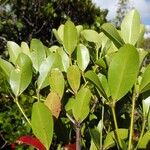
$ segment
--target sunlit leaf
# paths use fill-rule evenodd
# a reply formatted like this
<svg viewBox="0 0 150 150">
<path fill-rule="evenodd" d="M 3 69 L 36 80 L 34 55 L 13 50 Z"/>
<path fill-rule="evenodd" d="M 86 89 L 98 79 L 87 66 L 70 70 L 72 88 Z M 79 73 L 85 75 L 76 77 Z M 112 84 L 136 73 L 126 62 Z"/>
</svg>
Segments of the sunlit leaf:
<svg viewBox="0 0 150 150">
<path fill-rule="evenodd" d="M 89 52 L 87 48 L 87 47 L 82 44 L 79 44 L 77 48 L 77 61 L 79 68 L 83 71 L 86 69 L 90 61 L 90 57 Z"/>
<path fill-rule="evenodd" d="M 121 33 L 122 37 L 125 42 L 125 43 L 129 43 L 130 44 L 135 45 L 139 37 L 140 33 L 140 17 L 139 13 L 135 10 L 133 10 L 129 12 L 125 17 L 122 22 L 121 27 Z"/>
<path fill-rule="evenodd" d="M 74 105 L 73 106 L 73 110 L 72 108 L 73 115 L 76 121 L 81 122 L 88 116 L 90 108 L 89 110 L 89 106 L 91 98 L 92 95 L 90 90 L 88 88 L 84 88 L 82 87 L 79 91 L 76 96 Z"/>
<path fill-rule="evenodd" d="M 139 69 L 139 55 L 136 49 L 136 48 L 131 45 L 127 44 L 120 48 L 118 52 L 115 54 L 110 63 L 109 69 L 108 72 L 108 81 L 112 98 L 115 102 L 116 101 L 120 99 L 132 88 L 133 84 L 135 84 L 137 77 Z"/>
<path fill-rule="evenodd" d="M 63 42 L 66 52 L 70 55 L 71 55 L 73 51 L 74 51 L 76 46 L 77 46 L 78 36 L 77 30 L 73 22 L 69 21 L 67 21 L 64 26 L 64 35 Z"/>
</svg>

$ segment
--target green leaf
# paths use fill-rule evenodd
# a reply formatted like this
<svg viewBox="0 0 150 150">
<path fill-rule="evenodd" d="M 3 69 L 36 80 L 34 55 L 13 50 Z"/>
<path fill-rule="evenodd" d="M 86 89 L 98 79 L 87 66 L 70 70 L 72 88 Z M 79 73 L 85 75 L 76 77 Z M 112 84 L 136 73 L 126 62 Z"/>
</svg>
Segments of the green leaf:
<svg viewBox="0 0 150 150">
<path fill-rule="evenodd" d="M 90 61 L 90 57 L 89 52 L 87 48 L 87 47 L 82 44 L 79 44 L 77 48 L 77 63 L 80 69 L 83 71 L 86 69 Z"/>
<path fill-rule="evenodd" d="M 9 53 L 10 59 L 10 61 L 14 64 L 16 64 L 16 59 L 17 61 L 18 56 L 21 52 L 20 46 L 14 42 L 12 41 L 8 41 L 7 44 L 7 48 Z"/>
<path fill-rule="evenodd" d="M 31 59 L 33 64 L 33 68 L 34 67 L 36 71 L 39 71 L 40 65 L 41 65 L 43 61 L 46 57 L 45 47 L 40 40 L 36 39 L 32 39 L 31 42 L 30 46 L 31 54 Z"/>
<path fill-rule="evenodd" d="M 139 149 L 145 149 L 149 148 L 148 145 L 150 141 L 150 130 L 146 132 L 142 138 L 138 146 Z"/>
<path fill-rule="evenodd" d="M 0 58 L 0 67 L 3 71 L 6 76 L 7 80 L 9 79 L 11 72 L 12 70 L 13 72 L 14 68 L 12 64 L 5 60 Z"/>
<path fill-rule="evenodd" d="M 98 150 L 100 149 L 100 133 L 96 127 L 92 129 L 89 129 L 89 133 L 90 131 L 91 138 L 95 145 L 97 149 Z"/>
<path fill-rule="evenodd" d="M 72 108 L 73 115 L 76 121 L 80 122 L 80 123 L 88 116 L 90 108 L 89 110 L 89 104 L 91 99 L 91 95 L 92 95 L 90 90 L 87 88 L 82 87 L 79 91 L 76 96 L 74 105 L 73 106 L 73 110 Z"/>
<path fill-rule="evenodd" d="M 28 44 L 25 42 L 21 42 L 21 51 L 30 57 L 31 57 L 30 49 L 29 48 Z"/>
<path fill-rule="evenodd" d="M 103 31 L 105 35 L 111 40 L 112 40 L 112 41 L 117 48 L 120 48 L 124 43 L 117 30 L 113 25 L 109 23 L 104 23 L 106 24 L 103 24 L 101 28 L 102 28 L 102 33 Z"/>
<path fill-rule="evenodd" d="M 27 88 L 31 81 L 32 77 L 32 63 L 30 59 L 26 54 L 22 53 L 20 53 L 17 59 L 16 64 L 17 65 L 15 70 L 11 71 L 10 78 L 10 85 L 12 90 L 16 97 L 17 96 L 18 96 Z"/>
<path fill-rule="evenodd" d="M 95 72 L 91 71 L 87 71 L 85 74 L 85 78 L 87 78 L 87 80 L 88 80 L 94 84 L 98 89 L 104 98 L 107 99 L 107 96 L 105 92 L 99 79 Z"/>
<path fill-rule="evenodd" d="M 75 102 L 75 99 L 71 97 L 70 99 L 69 97 L 69 99 L 66 105 L 65 104 L 65 109 L 67 112 L 71 110 L 72 110 L 73 107 Z"/>
<path fill-rule="evenodd" d="M 50 47 L 49 50 L 52 54 L 53 53 L 56 52 L 59 47 L 60 46 L 54 45 Z"/>
<path fill-rule="evenodd" d="M 79 40 L 82 29 L 83 31 L 83 26 L 81 25 L 77 25 L 76 27 L 78 35 L 78 40 Z"/>
<path fill-rule="evenodd" d="M 77 93 L 78 90 L 80 86 L 80 82 L 81 74 L 79 68 L 77 67 L 79 66 L 73 65 L 69 67 L 67 71 L 67 79 L 70 86 L 75 93 Z"/>
<path fill-rule="evenodd" d="M 86 29 L 87 30 L 83 30 L 81 33 L 81 34 L 86 40 L 90 42 L 99 43 L 100 41 L 99 34 L 94 30 L 90 30 Z"/>
<path fill-rule="evenodd" d="M 78 37 L 77 29 L 76 28 L 73 22 L 69 21 L 67 21 L 64 26 L 64 34 L 63 43 L 66 51 L 70 56 L 75 49 L 77 45 Z"/>
<path fill-rule="evenodd" d="M 145 25 L 144 24 L 140 24 L 140 31 L 137 43 L 141 43 L 142 39 L 143 40 L 145 32 L 146 28 L 145 30 Z"/>
<path fill-rule="evenodd" d="M 145 72 L 142 74 L 142 79 L 140 85 L 140 92 L 142 93 L 148 91 L 150 88 L 150 63 L 146 68 Z"/>
<path fill-rule="evenodd" d="M 55 60 L 55 54 L 53 53 L 47 57 L 42 63 L 39 69 L 39 76 L 37 82 L 38 88 L 39 90 L 49 85 L 48 77 L 49 77 L 50 72 Z"/>
<path fill-rule="evenodd" d="M 58 49 L 57 50 L 57 51 L 61 58 L 61 62 L 63 70 L 63 71 L 67 72 L 67 70 L 69 67 L 69 57 L 63 49 L 64 48 L 60 48 Z"/>
<path fill-rule="evenodd" d="M 37 102 L 33 104 L 31 120 L 32 128 L 34 134 L 41 142 L 46 148 L 46 150 L 49 150 L 52 140 L 53 134 L 53 119 L 50 111 L 47 106 L 42 103 L 38 102 Z"/>
<path fill-rule="evenodd" d="M 140 66 L 144 65 L 143 64 L 143 61 L 148 54 L 148 51 L 145 50 L 141 48 L 138 48 L 138 50 L 140 61 Z"/>
<path fill-rule="evenodd" d="M 104 142 L 104 149 L 108 149 L 114 146 L 115 146 L 116 143 L 115 138 L 116 137 L 114 131 L 112 131 L 108 133 Z M 121 127 L 118 131 L 119 137 L 122 139 L 120 140 L 124 140 L 128 138 L 128 129 L 124 129 L 122 128 L 121 130 Z"/>
<path fill-rule="evenodd" d="M 112 60 L 109 67 L 108 74 L 108 81 L 112 98 L 115 102 L 116 101 L 122 98 L 132 87 L 135 82 L 136 82 L 137 76 L 139 69 L 139 55 L 136 49 L 131 45 L 127 44 L 120 48 L 119 50 L 112 59 Z"/>
<path fill-rule="evenodd" d="M 51 91 L 54 91 L 59 95 L 60 99 L 62 98 L 64 91 L 65 82 L 64 79 L 62 72 L 58 69 L 56 68 L 57 69 L 52 69 L 50 74 L 49 81 L 50 83 Z"/>
<path fill-rule="evenodd" d="M 122 37 L 125 42 L 125 43 L 129 43 L 130 44 L 135 45 L 139 37 L 140 33 L 140 16 L 138 12 L 139 11 L 133 10 L 129 12 L 125 17 L 122 22 L 121 27 L 121 33 Z"/>
</svg>

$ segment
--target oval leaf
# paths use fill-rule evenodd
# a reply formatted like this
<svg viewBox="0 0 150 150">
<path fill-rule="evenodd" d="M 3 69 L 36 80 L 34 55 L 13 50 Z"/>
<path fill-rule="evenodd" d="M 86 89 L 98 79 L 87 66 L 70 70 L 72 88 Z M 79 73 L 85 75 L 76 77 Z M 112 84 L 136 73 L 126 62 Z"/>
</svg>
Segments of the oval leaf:
<svg viewBox="0 0 150 150">
<path fill-rule="evenodd" d="M 39 76 L 37 82 L 38 88 L 39 90 L 49 85 L 48 78 L 53 64 L 55 60 L 55 59 L 54 55 L 56 54 L 53 53 L 49 55 L 42 63 L 39 69 Z"/>
<path fill-rule="evenodd" d="M 139 37 L 140 33 L 140 17 L 139 13 L 135 10 L 133 10 L 129 12 L 125 17 L 122 22 L 121 27 L 121 33 L 122 37 L 125 42 L 125 43 L 129 43 L 130 44 L 135 45 Z"/>
<path fill-rule="evenodd" d="M 94 84 L 98 89 L 104 98 L 107 99 L 107 96 L 100 81 L 96 73 L 92 71 L 89 71 L 85 73 L 85 76 L 87 79 L 88 80 Z"/>
<path fill-rule="evenodd" d="M 64 35 L 63 42 L 66 52 L 70 55 L 71 55 L 77 45 L 78 37 L 77 29 L 76 28 L 73 22 L 69 21 L 67 21 L 64 26 Z"/>
<path fill-rule="evenodd" d="M 77 48 L 77 61 L 79 68 L 83 71 L 86 69 L 89 63 L 90 59 L 90 57 L 88 49 L 86 48 L 87 47 L 82 44 L 79 44 Z"/>
<path fill-rule="evenodd" d="M 128 45 L 125 45 L 121 48 L 119 50 L 113 57 L 109 67 L 108 74 L 108 81 L 112 98 L 115 102 L 116 101 L 120 99 L 131 89 L 133 85 L 136 81 L 137 76 L 139 68 L 139 55 L 136 49 L 131 45 L 127 44 Z"/>
<path fill-rule="evenodd" d="M 31 120 L 32 128 L 34 134 L 41 142 L 46 148 L 46 150 L 49 150 L 52 140 L 53 134 L 53 119 L 50 111 L 46 105 L 42 103 L 38 102 L 37 102 L 33 104 Z"/>
<path fill-rule="evenodd" d="M 74 65 L 73 65 L 69 67 L 67 71 L 67 79 L 70 86 L 75 93 L 77 93 L 77 89 L 78 90 L 80 86 L 80 82 L 81 74 L 79 69 L 78 66 Z"/>
<path fill-rule="evenodd" d="M 86 30 L 88 29 L 84 30 L 81 32 L 81 34 L 86 40 L 90 42 L 99 43 L 100 41 L 99 34 L 94 30 Z"/>
<path fill-rule="evenodd" d="M 140 86 L 140 91 L 141 93 L 146 91 L 150 89 L 150 64 L 149 64 L 146 69 L 142 76 L 142 78 Z"/>
<path fill-rule="evenodd" d="M 92 95 L 90 90 L 87 88 L 81 88 L 78 93 L 77 92 L 75 103 L 74 101 L 73 110 L 72 108 L 73 115 L 76 121 L 81 122 L 88 116 L 89 112 L 89 104 L 91 99 L 91 95 Z"/>
<path fill-rule="evenodd" d="M 50 110 L 53 116 L 57 118 L 58 118 L 61 110 L 61 101 L 59 95 L 55 92 L 51 92 L 47 97 L 44 103 Z"/>
<path fill-rule="evenodd" d="M 13 69 L 14 71 L 14 69 L 13 65 L 5 60 L 4 60 L 0 58 L 0 67 L 3 71 L 6 76 L 7 79 L 9 79 L 10 74 Z"/>
<path fill-rule="evenodd" d="M 32 63 L 30 59 L 26 54 L 22 53 L 20 53 L 16 62 L 17 66 L 17 68 L 11 72 L 10 77 L 10 85 L 12 90 L 16 97 L 17 96 L 18 96 L 27 88 L 31 81 L 32 77 Z"/>
<path fill-rule="evenodd" d="M 113 41 L 114 45 L 118 48 L 122 46 L 124 43 L 117 30 L 113 25 L 109 23 L 104 23 L 106 24 L 103 24 L 101 28 L 102 28 L 102 32 L 104 32 L 104 33 L 109 39 Z"/>
<path fill-rule="evenodd" d="M 8 41 L 7 43 L 7 47 L 10 58 L 10 61 L 14 64 L 16 64 L 16 59 L 17 61 L 18 56 L 21 52 L 20 46 L 14 42 L 12 41 Z"/>
<path fill-rule="evenodd" d="M 39 71 L 40 66 L 45 58 L 46 58 L 46 55 L 45 48 L 41 41 L 37 39 L 32 39 L 30 46 L 31 54 L 31 58 L 33 59 L 31 59 L 33 64 L 33 68 L 34 67 L 36 71 Z"/>
<path fill-rule="evenodd" d="M 62 98 L 64 91 L 65 82 L 64 79 L 62 72 L 58 69 L 52 69 L 52 71 L 51 71 L 49 79 L 51 90 L 52 91 L 56 92 L 59 96 L 61 98 Z"/>
</svg>

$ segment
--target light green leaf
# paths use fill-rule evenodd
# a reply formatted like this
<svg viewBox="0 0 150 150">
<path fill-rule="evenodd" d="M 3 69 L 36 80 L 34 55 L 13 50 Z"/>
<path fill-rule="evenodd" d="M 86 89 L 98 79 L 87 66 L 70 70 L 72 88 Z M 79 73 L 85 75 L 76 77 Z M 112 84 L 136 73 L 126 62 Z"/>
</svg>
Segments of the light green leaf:
<svg viewBox="0 0 150 150">
<path fill-rule="evenodd" d="M 69 57 L 63 49 L 64 48 L 60 48 L 58 49 L 57 50 L 57 51 L 61 58 L 61 62 L 63 70 L 63 71 L 67 72 L 67 70 L 69 67 Z"/>
<path fill-rule="evenodd" d="M 142 75 L 142 79 L 140 85 L 140 91 L 141 93 L 145 92 L 150 89 L 150 63 L 146 68 L 146 69 Z"/>
<path fill-rule="evenodd" d="M 90 57 L 89 52 L 87 48 L 87 47 L 82 44 L 79 44 L 77 48 L 77 63 L 80 69 L 83 71 L 86 69 L 90 61 Z"/>
<path fill-rule="evenodd" d="M 144 65 L 143 64 L 143 61 L 147 55 L 148 53 L 149 52 L 141 48 L 136 49 L 138 50 L 140 61 L 140 66 Z"/>
<path fill-rule="evenodd" d="M 49 51 L 53 53 L 53 52 L 57 52 L 55 51 L 60 47 L 56 45 L 54 45 L 50 47 L 49 50 Z"/>
<path fill-rule="evenodd" d="M 120 48 L 124 43 L 117 30 L 113 25 L 109 23 L 104 23 L 106 24 L 103 24 L 101 28 L 102 28 L 102 33 L 103 31 L 105 35 L 111 40 L 112 40 L 112 41 L 117 48 Z"/>
<path fill-rule="evenodd" d="M 58 35 L 61 41 L 62 42 L 63 42 L 64 34 L 64 26 L 65 25 L 61 24 L 58 29 Z"/>
<path fill-rule="evenodd" d="M 80 122 L 80 123 L 88 116 L 89 112 L 89 104 L 91 99 L 91 95 L 92 95 L 90 90 L 88 88 L 84 88 L 82 87 L 79 91 L 76 96 L 74 105 L 73 106 L 73 110 L 72 108 L 73 115 L 76 121 Z"/>
<path fill-rule="evenodd" d="M 72 109 L 74 106 L 74 104 L 76 100 L 73 98 L 69 98 L 69 99 L 66 105 L 65 104 L 65 109 L 67 112 L 71 110 L 72 110 Z"/>
<path fill-rule="evenodd" d="M 149 148 L 148 145 L 148 144 L 150 141 L 150 130 L 146 132 L 142 138 L 142 139 L 139 144 L 138 147 L 140 149 L 145 149 Z"/>
<path fill-rule="evenodd" d="M 148 97 L 142 101 L 143 111 L 144 117 L 147 117 L 149 113 L 150 107 L 150 96 Z M 150 121 L 150 120 L 147 122 L 149 122 L 150 123 L 149 121 Z M 148 125 L 150 126 L 150 124 Z"/>
<path fill-rule="evenodd" d="M 77 25 L 76 27 L 78 35 L 78 39 L 79 39 L 81 31 L 83 30 L 83 26 L 81 25 Z"/>
<path fill-rule="evenodd" d="M 137 77 L 139 69 L 139 55 L 136 49 L 131 45 L 127 44 L 120 48 L 118 52 L 113 57 L 109 67 L 108 74 L 108 81 L 112 98 L 115 102 L 116 101 L 120 99 L 132 88 L 133 84 L 135 84 Z"/>
<path fill-rule="evenodd" d="M 17 59 L 16 64 L 17 65 L 15 70 L 11 71 L 10 78 L 10 85 L 12 90 L 16 97 L 17 96 L 18 96 L 27 88 L 31 81 L 32 77 L 32 63 L 30 59 L 26 54 L 22 53 L 20 53 Z"/>
<path fill-rule="evenodd" d="M 77 67 L 79 66 L 73 65 L 69 67 L 67 71 L 67 79 L 70 86 L 75 93 L 77 93 L 78 90 L 80 86 L 80 82 L 81 74 L 79 68 Z"/>
<path fill-rule="evenodd" d="M 39 71 L 40 65 L 41 65 L 43 61 L 46 57 L 45 47 L 40 40 L 36 39 L 32 39 L 31 42 L 30 46 L 31 54 L 31 59 L 33 64 L 33 68 L 34 67 L 36 71 Z"/>
<path fill-rule="evenodd" d="M 50 75 L 49 79 L 51 90 L 52 91 L 56 92 L 59 96 L 60 98 L 61 99 L 63 95 L 64 91 L 65 82 L 64 79 L 62 72 L 58 69 L 56 68 L 57 69 L 52 69 Z"/>
<path fill-rule="evenodd" d="M 0 58 L 0 67 L 6 76 L 7 80 L 9 79 L 11 71 L 15 70 L 14 69 L 13 65 L 9 62 L 5 60 Z"/>
<path fill-rule="evenodd" d="M 19 45 L 12 41 L 8 41 L 7 43 L 7 47 L 9 54 L 11 63 L 12 62 L 15 66 L 16 63 L 16 59 L 17 61 L 18 56 L 21 52 L 21 49 Z"/>
<path fill-rule="evenodd" d="M 50 72 L 55 60 L 55 54 L 53 53 L 47 57 L 42 63 L 39 69 L 39 76 L 37 82 L 38 88 L 39 90 L 49 85 L 48 77 L 49 77 Z"/>
<path fill-rule="evenodd" d="M 129 43 L 130 44 L 135 45 L 139 37 L 140 33 L 140 17 L 139 13 L 135 10 L 133 10 L 129 12 L 125 17 L 122 22 L 121 27 L 121 33 L 122 37 L 125 42 L 125 43 Z"/>
<path fill-rule="evenodd" d="M 60 44 L 62 44 L 63 43 L 58 34 L 57 30 L 56 29 L 52 29 L 53 33 L 54 33 L 55 37 Z"/>
<path fill-rule="evenodd" d="M 31 120 L 32 128 L 34 134 L 41 142 L 46 148 L 46 150 L 49 150 L 52 140 L 53 134 L 53 119 L 50 111 L 47 106 L 42 103 L 38 102 L 37 102 L 33 104 Z"/>
<path fill-rule="evenodd" d="M 66 51 L 70 56 L 75 49 L 77 45 L 78 37 L 77 29 L 76 28 L 73 22 L 69 21 L 67 21 L 64 26 L 64 34 L 63 43 Z"/>
<path fill-rule="evenodd" d="M 29 48 L 28 44 L 25 42 L 21 42 L 21 51 L 30 57 L 31 57 L 30 49 Z"/>
<path fill-rule="evenodd" d="M 107 99 L 107 96 L 105 92 L 99 79 L 96 73 L 92 71 L 89 71 L 85 73 L 85 78 L 94 84 L 98 89 L 104 98 Z"/>
<path fill-rule="evenodd" d="M 81 34 L 86 40 L 90 42 L 99 43 L 100 42 L 100 38 L 98 33 L 94 30 L 89 30 L 91 29 L 88 30 L 87 28 L 85 31 L 84 29 L 81 33 Z"/>
<path fill-rule="evenodd" d="M 115 146 L 116 143 L 115 138 L 116 137 L 114 131 L 112 131 L 108 133 L 104 142 L 104 147 L 102 148 L 107 149 L 108 149 L 114 146 Z M 122 139 L 120 140 L 124 140 L 128 138 L 128 129 L 122 129 L 124 128 L 120 129 L 122 128 L 118 129 L 118 133 L 120 138 Z"/>
<path fill-rule="evenodd" d="M 137 43 L 138 43 L 139 46 L 140 44 L 143 40 L 145 32 L 145 25 L 144 24 L 140 24 L 140 31 Z"/>
</svg>

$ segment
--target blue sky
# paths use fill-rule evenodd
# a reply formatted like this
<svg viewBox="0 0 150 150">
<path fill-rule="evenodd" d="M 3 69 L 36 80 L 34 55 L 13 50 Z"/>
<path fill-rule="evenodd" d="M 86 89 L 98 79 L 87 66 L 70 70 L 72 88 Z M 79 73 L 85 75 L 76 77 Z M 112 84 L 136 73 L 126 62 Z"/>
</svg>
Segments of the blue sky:
<svg viewBox="0 0 150 150">
<path fill-rule="evenodd" d="M 140 15 L 141 15 L 141 19 L 142 23 L 144 23 L 146 25 L 150 25 L 150 0 L 130 0 L 130 4 L 139 11 Z M 91 0 L 95 3 L 99 6 L 100 6 L 100 8 L 108 9 L 109 11 L 107 18 L 111 20 L 112 19 L 116 16 L 115 15 L 117 7 L 118 0 Z"/>
</svg>

